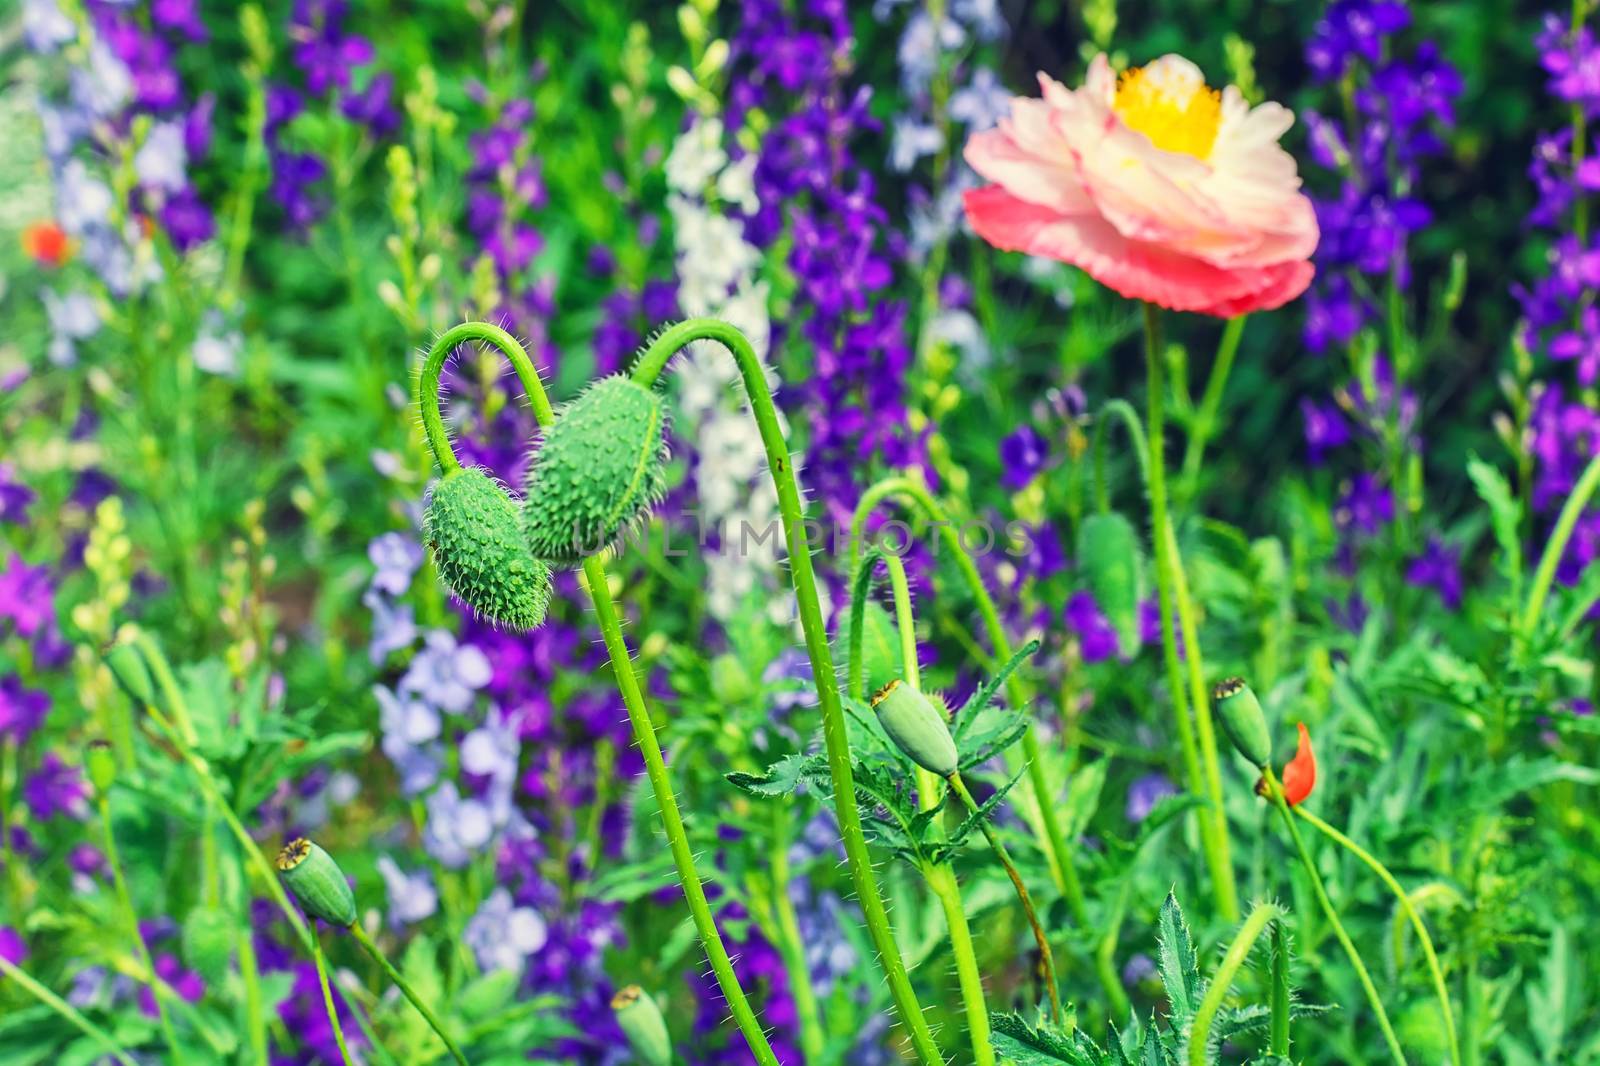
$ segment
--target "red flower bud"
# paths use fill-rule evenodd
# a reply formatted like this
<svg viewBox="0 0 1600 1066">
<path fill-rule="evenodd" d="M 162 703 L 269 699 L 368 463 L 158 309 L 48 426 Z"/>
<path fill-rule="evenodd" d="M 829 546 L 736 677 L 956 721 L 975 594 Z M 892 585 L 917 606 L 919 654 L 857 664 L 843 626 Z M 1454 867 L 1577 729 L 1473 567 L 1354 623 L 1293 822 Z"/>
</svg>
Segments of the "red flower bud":
<svg viewBox="0 0 1600 1066">
<path fill-rule="evenodd" d="M 1291 806 L 1298 805 L 1310 795 L 1315 785 L 1317 767 L 1307 728 L 1303 723 L 1297 723 L 1299 739 L 1296 755 L 1283 768 L 1281 785 L 1286 802 Z M 1258 780 L 1255 790 L 1257 795 L 1267 796 L 1266 782 L 1264 777 Z"/>
</svg>

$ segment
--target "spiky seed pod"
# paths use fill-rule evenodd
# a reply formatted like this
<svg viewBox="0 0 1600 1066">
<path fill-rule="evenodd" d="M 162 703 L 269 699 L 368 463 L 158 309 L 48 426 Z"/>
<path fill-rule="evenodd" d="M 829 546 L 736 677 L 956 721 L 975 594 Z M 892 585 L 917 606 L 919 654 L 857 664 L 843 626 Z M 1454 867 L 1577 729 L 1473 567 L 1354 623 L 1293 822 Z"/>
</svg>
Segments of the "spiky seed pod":
<svg viewBox="0 0 1600 1066">
<path fill-rule="evenodd" d="M 357 915 L 353 891 L 335 860 L 319 846 L 306 838 L 297 838 L 288 842 L 277 855 L 276 866 L 284 882 L 309 916 L 346 928 L 355 922 Z"/>
<path fill-rule="evenodd" d="M 874 694 L 871 705 L 885 731 L 902 752 L 923 768 L 941 777 L 947 777 L 957 770 L 959 763 L 958 753 L 945 716 L 926 695 L 896 678 Z"/>
<path fill-rule="evenodd" d="M 642 1066 L 670 1066 L 672 1059 L 671 1039 L 659 1006 L 639 985 L 629 985 L 619 990 L 612 998 L 611 1005 L 617 1021 Z"/>
<path fill-rule="evenodd" d="M 1131 654 L 1139 645 L 1138 610 L 1143 594 L 1143 570 L 1139 535 L 1127 518 L 1116 511 L 1091 515 L 1082 521 L 1078 529 L 1077 548 L 1080 565 L 1095 601 L 1117 632 L 1119 647 L 1124 654 Z"/>
<path fill-rule="evenodd" d="M 103 659 L 117 684 L 140 709 L 154 704 L 154 689 L 150 674 L 143 654 L 131 640 L 123 639 L 112 644 L 103 651 Z"/>
<path fill-rule="evenodd" d="M 227 912 L 217 907 L 197 906 L 189 912 L 183 923 L 181 934 L 181 947 L 185 962 L 208 980 L 218 980 L 224 975 L 233 950 L 237 923 Z"/>
<path fill-rule="evenodd" d="M 1237 750 L 1254 765 L 1263 768 L 1270 764 L 1272 751 L 1271 736 L 1260 704 L 1252 689 L 1243 679 L 1235 677 L 1220 681 L 1212 690 L 1219 723 Z"/>
<path fill-rule="evenodd" d="M 572 567 L 617 539 L 628 525 L 644 517 L 665 491 L 665 407 L 659 394 L 623 375 L 601 378 L 563 408 L 547 431 L 526 480 L 524 519 L 527 542 L 534 555 L 557 567 Z"/>
<path fill-rule="evenodd" d="M 117 776 L 117 766 L 115 756 L 109 743 L 103 740 L 90 741 L 85 755 L 84 764 L 90 782 L 98 796 L 104 796 L 114 784 Z"/>
<path fill-rule="evenodd" d="M 480 467 L 469 467 L 450 473 L 437 484 L 424 514 L 424 532 L 442 578 L 450 590 L 482 617 L 517 632 L 534 628 L 543 621 L 551 594 L 550 569 L 530 552 L 522 533 L 519 509 L 508 493 Z"/>
</svg>

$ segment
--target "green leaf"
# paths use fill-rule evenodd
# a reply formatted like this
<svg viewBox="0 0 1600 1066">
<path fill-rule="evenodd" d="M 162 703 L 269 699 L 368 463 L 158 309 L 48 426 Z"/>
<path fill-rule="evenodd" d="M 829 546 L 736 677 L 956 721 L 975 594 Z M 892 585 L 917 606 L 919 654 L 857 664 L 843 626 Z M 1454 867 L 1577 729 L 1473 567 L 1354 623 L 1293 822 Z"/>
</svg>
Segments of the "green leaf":
<svg viewBox="0 0 1600 1066">
<path fill-rule="evenodd" d="M 1031 1025 L 1018 1013 L 991 1014 L 991 1046 L 1006 1066 L 1101 1066 L 1109 1061 L 1093 1043 L 1076 1030 L 1065 1032 L 1043 1021 L 1036 1027 Z"/>
<path fill-rule="evenodd" d="M 1467 472 L 1479 496 L 1489 507 L 1492 527 L 1499 550 L 1502 569 L 1514 587 L 1519 586 L 1523 575 L 1523 563 L 1520 530 L 1522 506 L 1505 477 L 1494 467 L 1480 459 L 1474 454 L 1468 459 Z"/>
<path fill-rule="evenodd" d="M 928 848 L 929 857 L 935 861 L 942 861 L 963 844 L 967 837 L 984 822 L 992 818 L 993 813 L 1004 800 L 1006 795 L 1021 778 L 1023 771 L 1020 772 L 1000 788 L 975 811 L 970 811 L 957 828 L 949 834 L 947 839 Z"/>
<path fill-rule="evenodd" d="M 731 772 L 725 775 L 727 780 L 736 787 L 750 794 L 765 797 L 774 797 L 792 794 L 807 777 L 829 772 L 825 756 L 792 754 L 784 757 L 772 765 L 762 774 L 758 775 L 741 772 Z"/>
<path fill-rule="evenodd" d="M 960 742 L 964 731 L 968 726 L 970 712 L 988 707 L 993 701 L 996 694 L 1022 662 L 1038 651 L 1041 645 L 1038 639 L 1030 641 L 1014 653 L 993 677 L 976 691 L 964 704 L 956 716 L 955 739 Z"/>
<path fill-rule="evenodd" d="M 1197 958 L 1187 923 L 1174 893 L 1170 892 L 1160 910 L 1158 942 L 1159 946 L 1159 970 L 1170 1004 L 1169 1018 L 1174 1028 L 1180 1029 L 1187 1025 L 1199 1003 L 1201 993 Z"/>
</svg>

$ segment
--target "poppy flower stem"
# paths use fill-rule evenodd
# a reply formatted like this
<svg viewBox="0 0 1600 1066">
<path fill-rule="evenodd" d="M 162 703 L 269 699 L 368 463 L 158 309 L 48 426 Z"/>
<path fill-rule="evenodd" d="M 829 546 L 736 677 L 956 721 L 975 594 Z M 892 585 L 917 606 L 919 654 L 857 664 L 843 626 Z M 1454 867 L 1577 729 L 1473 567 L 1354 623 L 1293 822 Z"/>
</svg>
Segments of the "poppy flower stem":
<svg viewBox="0 0 1600 1066">
<path fill-rule="evenodd" d="M 1256 903 L 1238 932 L 1210 981 L 1194 1016 L 1190 1029 L 1187 1061 L 1190 1066 L 1208 1066 L 1212 1024 L 1230 990 L 1233 979 L 1248 956 L 1255 942 L 1270 922 L 1281 921 L 1285 912 L 1276 904 L 1264 901 Z"/>
<path fill-rule="evenodd" d="M 1216 427 L 1216 419 L 1248 316 L 1238 315 L 1226 321 L 1211 372 L 1188 434 L 1181 470 L 1182 495 L 1185 500 L 1192 499 L 1195 493 L 1205 450 Z"/>
<path fill-rule="evenodd" d="M 1263 778 L 1269 798 L 1277 808 L 1290 834 L 1293 844 L 1311 883 L 1315 895 L 1337 938 L 1351 962 L 1377 1020 L 1396 1066 L 1408 1065 L 1382 1001 L 1360 953 L 1345 930 L 1337 911 L 1328 895 L 1322 879 L 1299 831 L 1292 808 L 1288 804 L 1276 775 L 1270 766 L 1263 769 Z"/>
<path fill-rule="evenodd" d="M 1270 1004 L 1269 1053 L 1284 1058 L 1288 1057 L 1290 1050 L 1290 1026 L 1291 1004 L 1290 965 L 1288 938 L 1282 920 L 1273 923 L 1271 935 Z"/>
<path fill-rule="evenodd" d="M 403 975 L 389 960 L 358 921 L 351 924 L 348 930 L 356 941 L 379 966 L 410 1002 L 444 1044 L 459 1066 L 468 1066 L 468 1061 L 456 1043 L 447 1033 L 439 1018 Z M 320 952 L 319 946 L 313 950 Z"/>
<path fill-rule="evenodd" d="M 313 919 L 312 940 L 312 953 L 326 1012 L 341 1056 L 341 1060 L 346 1066 L 350 1066 L 351 1060 L 333 997 L 328 975 L 325 957 L 322 947 L 319 932 Z"/>
</svg>

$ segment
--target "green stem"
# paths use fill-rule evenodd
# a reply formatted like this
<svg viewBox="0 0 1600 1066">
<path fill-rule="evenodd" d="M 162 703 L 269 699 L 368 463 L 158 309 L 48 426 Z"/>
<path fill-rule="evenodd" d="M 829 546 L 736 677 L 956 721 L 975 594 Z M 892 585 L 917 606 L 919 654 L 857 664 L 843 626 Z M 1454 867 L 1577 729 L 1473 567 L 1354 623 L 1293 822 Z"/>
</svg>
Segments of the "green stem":
<svg viewBox="0 0 1600 1066">
<path fill-rule="evenodd" d="M 811 973 L 805 957 L 805 946 L 793 901 L 789 896 L 790 874 L 789 858 L 788 805 L 774 803 L 774 837 L 771 847 L 772 906 L 783 944 L 787 970 L 798 1018 L 801 1049 L 807 1066 L 823 1066 L 825 1051 L 825 1033 Z"/>
<path fill-rule="evenodd" d="M 1422 947 L 1441 1012 L 1449 1047 L 1451 1063 L 1460 1066 L 1461 1060 L 1453 1009 L 1442 969 L 1429 933 L 1409 896 L 1387 868 L 1365 849 L 1343 833 L 1301 806 L 1295 806 L 1295 813 L 1352 853 L 1376 873 L 1389 889 L 1414 930 Z"/>
<path fill-rule="evenodd" d="M 847 640 L 847 675 L 846 694 L 855 699 L 864 699 L 866 695 L 863 691 L 865 664 L 863 655 L 866 598 L 871 584 L 873 567 L 882 559 L 884 554 L 880 549 L 871 548 L 853 565 L 850 598 L 849 630 Z"/>
<path fill-rule="evenodd" d="M 116 895 L 135 948 L 136 955 L 147 976 L 147 986 L 156 1005 L 159 1024 L 174 1063 L 182 1063 L 184 1059 L 182 1047 L 178 1040 L 167 1009 L 164 992 L 139 927 L 138 916 L 123 873 L 113 831 L 108 799 L 102 791 L 97 798 L 98 811 L 102 825 L 102 836 L 107 864 L 111 872 Z"/>
<path fill-rule="evenodd" d="M 1040 954 L 1040 964 L 1051 1007 L 1052 1020 L 1059 1026 L 1064 1020 L 1052 950 L 1025 884 L 1003 844 L 993 830 L 987 819 L 980 818 L 979 825 L 984 836 L 1012 883 L 1030 926 Z M 981 808 L 967 787 L 960 773 L 956 771 L 948 779 L 950 785 L 972 812 L 977 815 Z"/>
<path fill-rule="evenodd" d="M 1224 1000 L 1231 989 L 1232 981 L 1267 924 L 1283 917 L 1284 911 L 1274 903 L 1257 902 L 1238 932 L 1213 976 L 1197 1009 L 1190 1030 L 1187 1060 L 1189 1066 L 1207 1066 L 1211 1028 Z"/>
<path fill-rule="evenodd" d="M 348 1051 L 329 982 L 325 958 L 318 933 L 313 928 L 312 943 L 312 952 L 325 1007 L 342 1061 L 346 1066 L 350 1066 L 351 1058 Z"/>
<path fill-rule="evenodd" d="M 244 1008 L 246 1013 L 244 1026 L 247 1030 L 254 1061 L 260 1066 L 269 1066 L 269 1058 L 265 1014 L 260 984 L 259 967 L 253 941 L 253 929 L 247 925 L 239 934 L 239 964 L 245 992 Z"/>
<path fill-rule="evenodd" d="M 977 606 L 996 659 L 1002 662 L 1010 660 L 1013 650 L 995 604 L 971 555 L 963 545 L 957 528 L 950 521 L 944 508 L 923 485 L 904 476 L 892 476 L 876 482 L 861 496 L 853 516 L 850 534 L 851 570 L 856 570 L 856 558 L 861 551 L 865 521 L 878 503 L 893 495 L 913 503 L 937 531 L 946 549 L 950 552 Z M 1067 900 L 1074 921 L 1081 929 L 1088 926 L 1085 898 L 1060 822 L 1035 729 L 1031 726 L 1020 739 L 1031 786 L 1041 818 L 1036 830 L 1042 851 L 1048 856 L 1055 882 Z M 1018 673 L 1014 673 L 1006 680 L 1007 701 L 1019 712 L 1029 705 L 1029 696 Z"/>
<path fill-rule="evenodd" d="M 432 1029 L 440 1038 L 460 1066 L 467 1066 L 467 1059 L 451 1037 L 446 1032 L 442 1024 L 431 1009 L 396 968 L 390 962 L 357 921 L 348 928 L 354 938 L 379 965 L 423 1017 Z"/>
<path fill-rule="evenodd" d="M 1362 957 L 1347 933 L 1327 892 L 1321 877 L 1300 834 L 1294 816 L 1273 770 L 1269 766 L 1262 771 L 1270 800 L 1277 808 L 1288 830 L 1297 853 L 1307 874 L 1316 897 L 1335 934 L 1356 972 L 1370 1005 L 1374 1011 L 1389 1051 L 1398 1066 L 1407 1066 L 1407 1061 L 1392 1027 L 1382 1001 Z"/>
<path fill-rule="evenodd" d="M 1520 629 L 1524 638 L 1530 638 L 1537 623 L 1557 568 L 1581 515 L 1600 483 L 1600 455 L 1596 455 L 1589 463 L 1563 506 L 1554 529 L 1542 555 L 1531 586 Z"/>
<path fill-rule="evenodd" d="M 671 781 L 644 697 L 637 680 L 601 559 L 592 556 L 582 562 L 586 583 L 612 664 L 615 681 L 622 696 L 657 802 L 679 879 L 697 931 L 721 991 L 742 1034 L 761 1066 L 778 1066 L 777 1060 L 740 984 L 713 917 L 695 863 Z M 486 341 L 496 346 L 511 363 L 522 384 L 541 427 L 550 427 L 555 416 L 538 374 L 520 343 L 503 329 L 483 322 L 459 324 L 441 335 L 425 359 L 419 384 L 423 425 L 435 457 L 446 474 L 460 469 L 441 420 L 438 401 L 439 379 L 445 359 L 456 346 L 469 341 Z"/>
<path fill-rule="evenodd" d="M 1114 416 L 1122 422 L 1135 451 L 1142 482 L 1149 484 L 1149 450 L 1144 429 L 1139 416 L 1132 406 L 1124 400 L 1114 399 L 1104 405 L 1095 420 L 1092 446 L 1093 480 L 1096 509 L 1102 514 L 1111 511 L 1110 494 L 1105 473 L 1105 436 Z"/>
<path fill-rule="evenodd" d="M 857 804 L 846 726 L 804 524 L 804 515 L 789 454 L 762 363 L 743 334 L 728 323 L 710 319 L 692 319 L 664 330 L 643 353 L 632 375 L 639 383 L 652 386 L 667 362 L 684 345 L 704 338 L 724 344 L 736 361 L 765 448 L 783 522 L 792 582 L 817 690 L 838 821 L 856 894 L 902 1021 L 907 1028 L 918 1058 L 930 1064 L 942 1061 L 899 954 L 870 859 Z"/>
<path fill-rule="evenodd" d="M 1205 450 L 1215 429 L 1216 419 L 1248 316 L 1240 315 L 1228 320 L 1224 328 L 1209 378 L 1187 439 L 1182 467 L 1183 494 L 1186 499 L 1193 499 Z"/>
<path fill-rule="evenodd" d="M 1270 1011 L 1269 1053 L 1284 1058 L 1288 1057 L 1290 1049 L 1290 1029 L 1291 995 L 1289 945 L 1284 925 L 1281 921 L 1274 923 L 1271 934 Z"/>
<path fill-rule="evenodd" d="M 1175 591 L 1179 562 L 1175 557 L 1175 538 L 1171 535 L 1164 467 L 1164 413 L 1165 385 L 1161 351 L 1159 310 L 1152 305 L 1144 304 L 1146 366 L 1148 383 L 1148 476 L 1152 532 L 1165 669 L 1190 790 L 1211 808 L 1199 814 L 1202 843 L 1210 872 L 1214 897 L 1221 916 L 1227 921 L 1237 920 L 1237 896 L 1220 798 L 1220 775 L 1213 790 L 1212 773 L 1204 770 L 1184 688 L 1184 670 L 1177 651 L 1178 625 L 1182 625 L 1195 703 L 1195 721 L 1209 723 L 1209 711 L 1191 611 L 1185 611 Z M 1216 762 L 1214 736 L 1208 746 L 1207 768 Z"/>
<path fill-rule="evenodd" d="M 124 1048 L 106 1032 L 91 1022 L 81 1013 L 0 953 L 0 974 L 12 980 L 87 1036 L 98 1044 L 122 1066 L 138 1066 Z"/>
</svg>

